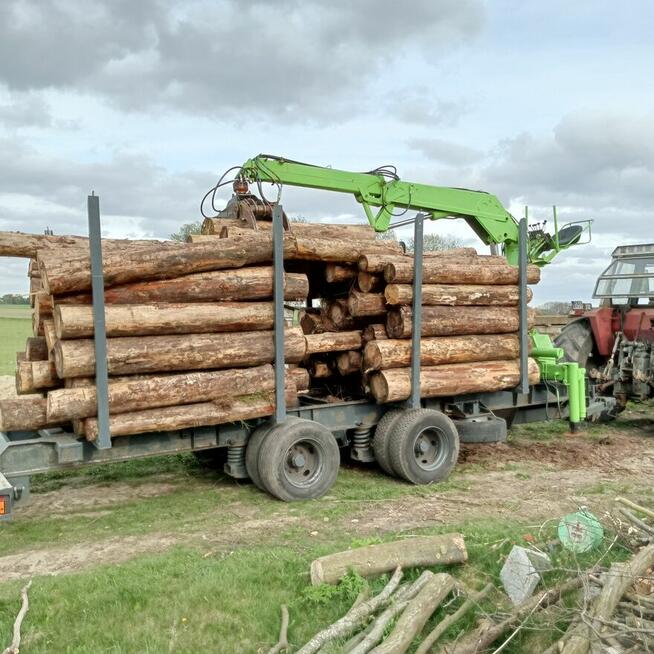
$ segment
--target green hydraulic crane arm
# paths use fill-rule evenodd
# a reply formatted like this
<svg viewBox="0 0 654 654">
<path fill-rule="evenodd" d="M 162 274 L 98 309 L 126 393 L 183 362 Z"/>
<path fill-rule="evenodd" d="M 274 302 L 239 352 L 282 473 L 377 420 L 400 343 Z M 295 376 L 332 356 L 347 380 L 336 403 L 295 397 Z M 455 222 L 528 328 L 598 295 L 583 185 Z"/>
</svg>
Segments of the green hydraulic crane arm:
<svg viewBox="0 0 654 654">
<path fill-rule="evenodd" d="M 414 210 L 427 214 L 431 219 L 454 218 L 463 218 L 485 244 L 503 244 L 505 257 L 511 263 L 517 266 L 519 230 L 517 221 L 503 206 L 496 196 L 485 192 L 407 182 L 400 179 L 385 169 L 379 169 L 364 173 L 352 172 L 298 162 L 270 155 L 260 155 L 249 160 L 241 167 L 240 177 L 250 182 L 269 182 L 275 184 L 319 189 L 352 194 L 363 207 L 371 226 L 380 233 L 392 228 L 391 221 L 396 209 Z M 537 238 L 530 237 L 528 255 L 530 261 L 539 265 L 548 264 L 557 252 L 577 242 L 579 233 L 573 243 L 559 243 L 559 239 L 539 232 Z M 379 208 L 374 213 L 372 207 Z"/>
</svg>

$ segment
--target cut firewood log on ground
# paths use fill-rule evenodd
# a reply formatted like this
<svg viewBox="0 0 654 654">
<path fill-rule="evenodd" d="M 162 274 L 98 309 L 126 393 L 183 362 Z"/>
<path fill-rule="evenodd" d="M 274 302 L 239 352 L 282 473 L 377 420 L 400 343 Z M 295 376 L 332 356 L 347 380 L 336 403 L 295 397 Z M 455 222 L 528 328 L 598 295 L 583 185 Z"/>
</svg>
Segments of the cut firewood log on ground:
<svg viewBox="0 0 654 654">
<path fill-rule="evenodd" d="M 379 575 L 400 566 L 404 568 L 464 563 L 467 559 L 467 553 L 463 537 L 459 534 L 447 534 L 438 536 L 421 536 L 403 540 L 367 546 L 320 557 L 312 562 L 310 572 L 312 584 L 337 583 L 350 569 L 363 576 Z"/>
</svg>

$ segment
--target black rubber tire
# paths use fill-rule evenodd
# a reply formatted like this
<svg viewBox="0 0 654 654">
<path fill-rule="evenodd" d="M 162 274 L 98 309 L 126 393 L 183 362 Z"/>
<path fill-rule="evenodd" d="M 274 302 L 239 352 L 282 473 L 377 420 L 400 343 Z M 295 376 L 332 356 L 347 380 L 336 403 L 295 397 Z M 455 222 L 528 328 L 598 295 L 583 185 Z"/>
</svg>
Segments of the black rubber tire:
<svg viewBox="0 0 654 654">
<path fill-rule="evenodd" d="M 223 447 L 215 448 L 194 451 L 193 454 L 199 465 L 205 468 L 222 472 L 227 458 L 227 448 Z"/>
<path fill-rule="evenodd" d="M 578 363 L 580 367 L 587 368 L 591 360 L 594 349 L 594 339 L 591 326 L 587 319 L 582 318 L 573 321 L 564 326 L 560 333 L 554 340 L 554 345 L 563 349 L 565 360 Z"/>
<path fill-rule="evenodd" d="M 267 433 L 275 426 L 270 423 L 264 423 L 254 430 L 250 436 L 246 444 L 245 461 L 246 470 L 252 482 L 261 490 L 266 490 L 262 485 L 258 467 L 259 454 L 262 442 Z"/>
<path fill-rule="evenodd" d="M 507 439 L 507 424 L 504 419 L 496 417 L 492 417 L 488 419 L 470 420 L 458 420 L 454 421 L 459 437 L 460 443 L 490 443 L 505 442 Z"/>
<path fill-rule="evenodd" d="M 392 467 L 400 477 L 413 484 L 429 484 L 438 482 L 447 478 L 456 464 L 460 447 L 456 426 L 451 419 L 439 411 L 427 409 L 412 409 L 405 412 L 392 431 L 389 442 L 389 458 Z M 432 463 L 426 458 L 420 463 L 415 449 L 419 438 L 423 444 L 435 449 L 435 459 Z"/>
<path fill-rule="evenodd" d="M 387 475 L 394 477 L 398 475 L 392 468 L 389 457 L 389 441 L 390 435 L 394 427 L 406 410 L 401 409 L 392 409 L 387 411 L 376 426 L 373 437 L 373 450 L 377 464 Z"/>
<path fill-rule="evenodd" d="M 296 418 L 289 418 L 266 434 L 260 447 L 258 471 L 262 485 L 273 496 L 284 501 L 315 499 L 327 493 L 337 479 L 340 463 L 340 450 L 334 435 L 325 427 L 317 422 Z M 314 456 L 320 459 L 313 471 L 308 466 L 302 470 L 292 471 L 289 459 L 290 451 L 294 447 L 301 447 L 306 456 Z M 289 478 L 296 473 L 298 478 Z"/>
</svg>

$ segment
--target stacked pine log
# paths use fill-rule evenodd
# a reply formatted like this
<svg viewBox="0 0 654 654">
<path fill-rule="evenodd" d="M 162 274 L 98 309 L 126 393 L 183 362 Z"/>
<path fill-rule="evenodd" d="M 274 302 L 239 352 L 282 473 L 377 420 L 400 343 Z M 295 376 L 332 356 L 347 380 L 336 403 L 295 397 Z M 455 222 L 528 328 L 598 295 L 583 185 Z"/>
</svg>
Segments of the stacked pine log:
<svg viewBox="0 0 654 654">
<path fill-rule="evenodd" d="M 274 404 L 273 288 L 271 223 L 259 222 L 256 231 L 233 219 L 208 219 L 192 242 L 103 240 L 110 423 L 112 436 L 178 429 L 270 416 Z M 367 226 L 293 223 L 284 238 L 285 301 L 301 308 L 299 326 L 288 325 L 286 334 L 287 400 L 292 404 L 306 391 L 332 399 L 374 398 L 379 402 L 399 401 L 409 396 L 412 260 L 395 241 L 379 240 Z M 38 429 L 71 423 L 76 433 L 90 440 L 97 438 L 94 332 L 88 240 L 84 237 L 44 236 L 0 232 L 0 256 L 28 257 L 34 334 L 17 357 L 16 386 L 21 399 L 0 401 L 0 430 Z M 480 256 L 470 247 L 427 255 L 424 266 L 421 392 L 424 398 L 512 388 L 518 383 L 517 271 L 500 257 Z M 529 283 L 538 282 L 539 270 L 529 267 Z M 530 378 L 535 381 L 539 372 L 532 362 Z"/>
</svg>

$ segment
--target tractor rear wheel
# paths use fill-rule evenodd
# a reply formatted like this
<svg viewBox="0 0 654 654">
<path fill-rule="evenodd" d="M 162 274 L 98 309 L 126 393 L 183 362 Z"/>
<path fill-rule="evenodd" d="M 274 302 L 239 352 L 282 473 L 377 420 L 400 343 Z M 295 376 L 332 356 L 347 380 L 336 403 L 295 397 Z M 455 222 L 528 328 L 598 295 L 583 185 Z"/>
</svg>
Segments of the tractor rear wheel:
<svg viewBox="0 0 654 654">
<path fill-rule="evenodd" d="M 580 367 L 588 369 L 590 366 L 596 367 L 593 358 L 595 346 L 593 334 L 591 326 L 587 319 L 582 318 L 569 323 L 564 327 L 554 341 L 555 346 L 563 349 L 566 361 L 578 363 Z"/>
</svg>

